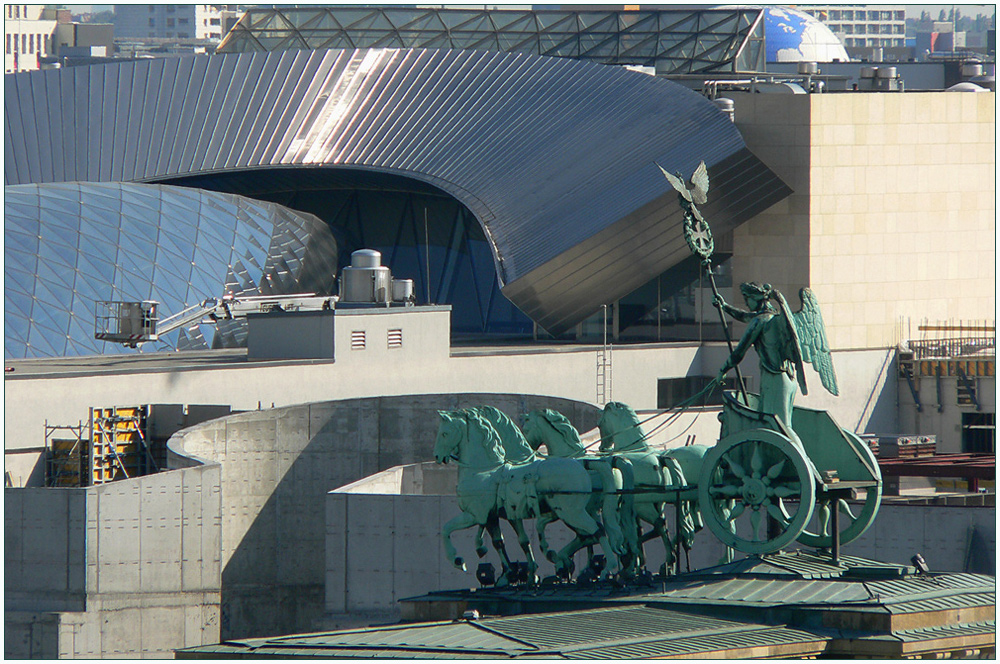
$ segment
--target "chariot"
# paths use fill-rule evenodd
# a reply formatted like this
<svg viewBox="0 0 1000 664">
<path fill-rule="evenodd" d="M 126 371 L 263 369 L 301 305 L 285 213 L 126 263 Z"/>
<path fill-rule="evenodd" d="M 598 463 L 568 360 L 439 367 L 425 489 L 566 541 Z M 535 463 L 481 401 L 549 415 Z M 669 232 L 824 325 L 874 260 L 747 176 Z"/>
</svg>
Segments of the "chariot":
<svg viewBox="0 0 1000 664">
<path fill-rule="evenodd" d="M 721 439 L 706 453 L 697 485 L 701 512 L 706 526 L 726 545 L 743 553 L 762 554 L 777 551 L 797 541 L 810 547 L 831 549 L 836 559 L 840 546 L 860 537 L 873 522 L 880 506 L 882 483 L 878 464 L 870 449 L 858 436 L 841 428 L 827 412 L 794 406 L 792 431 L 773 415 L 760 412 L 758 394 L 724 392 Z M 864 495 L 860 504 L 849 505 L 848 500 Z"/>
</svg>

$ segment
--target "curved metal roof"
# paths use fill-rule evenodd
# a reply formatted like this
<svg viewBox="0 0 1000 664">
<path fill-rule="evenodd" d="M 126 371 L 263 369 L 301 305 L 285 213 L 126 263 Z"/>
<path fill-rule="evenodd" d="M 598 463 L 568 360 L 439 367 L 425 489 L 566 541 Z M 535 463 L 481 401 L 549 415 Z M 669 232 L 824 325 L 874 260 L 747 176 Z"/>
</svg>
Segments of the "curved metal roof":
<svg viewBox="0 0 1000 664">
<path fill-rule="evenodd" d="M 10 184 L 73 181 L 162 181 L 197 174 L 280 166 L 360 168 L 406 176 L 434 185 L 458 199 L 478 218 L 490 240 L 503 293 L 536 322 L 555 333 L 566 329 L 609 302 L 628 293 L 689 255 L 682 239 L 680 208 L 654 162 L 689 174 L 703 158 L 713 181 L 710 203 L 702 208 L 717 233 L 724 233 L 790 193 L 785 185 L 747 150 L 734 125 L 707 100 L 679 85 L 623 69 L 559 58 L 473 51 L 366 49 L 216 55 L 144 61 L 17 74 L 5 85 L 5 183 Z"/>
<path fill-rule="evenodd" d="M 84 355 L 125 352 L 121 346 L 93 338 L 97 301 L 150 299 L 159 301 L 163 314 L 179 313 L 187 305 L 229 292 L 246 296 L 332 290 L 337 254 L 336 243 L 327 225 L 316 217 L 243 197 L 180 187 L 126 183 L 71 183 L 4 187 L 4 357 L 15 358 Z M 237 320 L 179 330 L 157 343 L 184 349 L 239 346 L 246 337 L 245 322 Z M 212 332 L 215 336 L 207 343 L 203 335 Z"/>
</svg>

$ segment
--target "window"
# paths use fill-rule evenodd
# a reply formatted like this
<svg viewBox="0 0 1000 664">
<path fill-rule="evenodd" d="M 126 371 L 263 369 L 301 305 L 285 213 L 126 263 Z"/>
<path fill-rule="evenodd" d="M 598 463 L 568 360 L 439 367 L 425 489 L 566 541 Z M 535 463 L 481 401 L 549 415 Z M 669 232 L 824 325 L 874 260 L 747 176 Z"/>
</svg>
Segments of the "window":
<svg viewBox="0 0 1000 664">
<path fill-rule="evenodd" d="M 34 34 L 30 34 L 28 43 L 29 47 L 28 52 L 30 53 L 34 53 L 35 49 L 35 36 Z"/>
<path fill-rule="evenodd" d="M 220 24 L 220 19 L 218 18 L 212 18 L 209 20 L 209 24 L 213 26 L 219 26 Z"/>
<path fill-rule="evenodd" d="M 6 52 L 7 54 L 11 54 L 11 35 L 7 34 L 9 35 L 6 35 Z"/>
<path fill-rule="evenodd" d="M 175 19 L 171 18 L 167 18 L 166 23 L 167 27 L 170 28 L 175 27 Z"/>
<path fill-rule="evenodd" d="M 672 408 L 694 396 L 707 387 L 712 378 L 704 376 L 690 376 L 682 378 L 659 379 L 657 386 L 657 408 L 664 409 Z M 704 403 L 692 404 L 696 406 L 707 405 L 722 405 L 721 390 L 717 387 L 702 399 Z M 737 390 L 735 377 L 727 377 L 722 389 L 729 390 Z M 747 389 L 751 388 L 749 380 L 745 378 Z"/>
<path fill-rule="evenodd" d="M 401 329 L 389 329 L 387 336 L 387 342 L 388 348 L 401 348 L 403 345 L 403 337 Z"/>
<path fill-rule="evenodd" d="M 879 12 L 877 11 L 868 11 L 867 16 L 867 20 L 871 21 L 875 21 L 879 20 Z"/>
<path fill-rule="evenodd" d="M 155 22 L 155 18 L 149 18 L 148 21 L 149 27 L 155 27 L 156 23 Z"/>
<path fill-rule="evenodd" d="M 849 24 L 846 24 L 842 26 L 842 30 L 844 34 L 853 34 L 853 25 Z"/>
<path fill-rule="evenodd" d="M 187 18 L 177 18 L 178 24 L 184 25 L 189 23 L 189 19 Z"/>
<path fill-rule="evenodd" d="M 995 454 L 995 413 L 980 413 L 962 413 L 962 451 L 966 453 L 972 453 Z"/>
<path fill-rule="evenodd" d="M 14 11 L 14 18 L 20 18 L 20 6 L 15 6 Z"/>
<path fill-rule="evenodd" d="M 356 330 L 351 332 L 351 350 L 364 350 L 366 346 L 366 334 L 364 330 Z"/>
<path fill-rule="evenodd" d="M 21 52 L 23 53 L 27 52 L 27 35 L 22 33 L 21 38 Z"/>
</svg>

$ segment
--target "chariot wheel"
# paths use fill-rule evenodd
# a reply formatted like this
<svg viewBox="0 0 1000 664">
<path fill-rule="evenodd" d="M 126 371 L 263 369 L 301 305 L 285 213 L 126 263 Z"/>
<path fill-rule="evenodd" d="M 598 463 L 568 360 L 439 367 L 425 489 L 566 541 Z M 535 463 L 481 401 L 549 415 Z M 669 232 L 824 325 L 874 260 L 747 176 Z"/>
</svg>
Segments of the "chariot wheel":
<svg viewBox="0 0 1000 664">
<path fill-rule="evenodd" d="M 777 551 L 791 543 L 801 534 L 813 513 L 816 498 L 814 471 L 811 464 L 797 445 L 775 431 L 764 429 L 753 429 L 736 433 L 719 441 L 705 456 L 699 481 L 698 491 L 700 507 L 705 523 L 718 539 L 728 546 L 744 553 L 761 554 Z"/>
<path fill-rule="evenodd" d="M 875 480 L 875 485 L 866 488 L 865 497 L 862 504 L 850 504 L 845 500 L 836 496 L 827 495 L 823 490 L 818 493 L 813 515 L 802 533 L 798 536 L 797 541 L 807 546 L 818 548 L 831 548 L 833 544 L 832 529 L 832 510 L 836 507 L 840 511 L 839 516 L 840 530 L 839 539 L 841 546 L 860 537 L 874 521 L 880 506 L 882 491 L 881 477 L 877 461 L 870 448 L 858 438 L 852 445 L 874 471 L 874 475 L 858 479 Z"/>
</svg>

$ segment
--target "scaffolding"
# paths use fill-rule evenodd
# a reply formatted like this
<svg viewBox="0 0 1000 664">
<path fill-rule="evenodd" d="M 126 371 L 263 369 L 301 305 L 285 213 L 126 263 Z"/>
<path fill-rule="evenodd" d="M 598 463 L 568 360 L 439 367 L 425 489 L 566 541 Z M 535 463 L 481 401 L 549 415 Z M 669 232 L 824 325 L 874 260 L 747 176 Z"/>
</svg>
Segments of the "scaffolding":
<svg viewBox="0 0 1000 664">
<path fill-rule="evenodd" d="M 45 485 L 49 487 L 77 487 L 84 486 L 83 481 L 88 460 L 87 451 L 87 426 L 81 422 L 76 425 L 49 425 L 46 419 L 45 426 Z"/>
<path fill-rule="evenodd" d="M 158 468 L 145 437 L 146 419 L 146 408 L 141 406 L 129 407 L 90 408 L 90 483 L 94 485 L 158 472 Z"/>
</svg>

